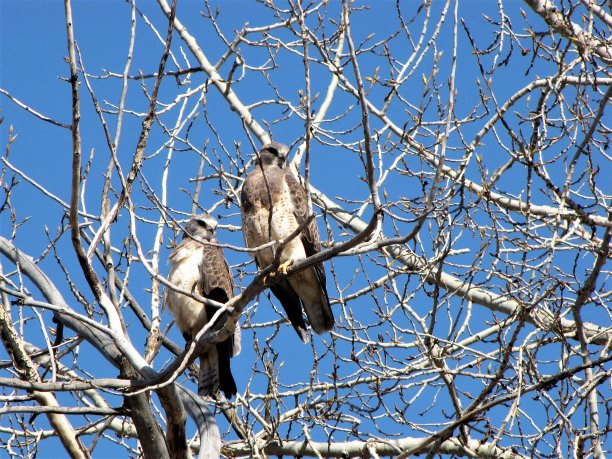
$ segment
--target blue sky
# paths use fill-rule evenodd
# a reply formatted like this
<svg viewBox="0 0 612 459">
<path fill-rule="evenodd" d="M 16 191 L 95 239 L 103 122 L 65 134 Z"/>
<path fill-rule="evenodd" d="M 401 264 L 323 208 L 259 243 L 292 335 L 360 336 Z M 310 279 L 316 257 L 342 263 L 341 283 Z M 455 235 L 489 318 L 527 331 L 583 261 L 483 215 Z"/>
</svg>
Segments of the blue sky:
<svg viewBox="0 0 612 459">
<path fill-rule="evenodd" d="M 40 113 L 66 124 L 71 121 L 70 88 L 64 80 L 68 72 L 63 2 L 0 0 L 0 87 Z M 0 137 L 5 144 L 10 125 L 18 139 L 12 144 L 10 161 L 64 201 L 69 202 L 71 151 L 70 131 L 36 119 L 0 94 L 0 105 L 5 122 L 0 126 Z M 121 73 L 125 64 L 130 23 L 130 5 L 120 1 L 74 1 L 73 10 L 76 37 L 88 74 Z M 346 209 L 356 210 L 360 205 L 345 200 L 364 200 L 369 193 L 366 184 L 354 178 L 363 175 L 363 165 L 354 152 L 316 143 L 311 164 L 311 181 L 330 197 L 343 202 Z M 47 225 L 53 235 L 61 220 L 64 209 L 49 200 L 40 205 L 40 194 L 24 183 L 13 198 L 19 218 L 31 218 L 20 230 L 15 241 L 21 249 L 37 258 L 47 245 L 44 229 Z M 94 155 L 86 196 L 89 212 L 98 212 L 103 172 L 108 161 L 108 149 L 86 88 L 81 83 L 83 156 Z M 280 380 L 287 385 L 305 381 L 314 362 L 311 345 L 300 347 L 290 327 L 282 327 L 275 344 Z M 237 141 L 245 158 L 252 152 L 240 121 L 214 89 L 208 89 L 206 102 L 208 121 L 216 129 L 224 146 L 231 152 Z M 191 201 L 185 190 L 193 191 L 199 159 L 191 152 L 176 151 L 168 183 L 168 204 L 177 211 L 190 213 Z M 457 118 L 466 117 L 478 100 L 477 79 L 483 79 L 460 26 L 457 82 Z M 552 69 L 543 64 L 527 73 L 531 59 L 515 52 L 507 65 L 497 70 L 491 88 L 501 103 L 536 76 L 548 76 Z M 383 38 L 398 27 L 394 1 L 381 1 L 371 6 L 373 12 L 354 15 L 352 26 L 356 44 L 372 33 Z M 364 256 L 368 267 L 367 276 L 353 274 L 362 264 L 354 257 L 341 257 L 328 264 L 328 278 L 347 288 L 346 295 L 383 275 L 385 267 Z M 213 63 L 226 50 L 200 16 L 203 4 L 193 1 L 179 1 L 178 16 L 202 45 Z M 270 22 L 262 6 L 250 1 L 221 1 L 220 27 L 230 36 L 248 20 L 250 27 Z M 130 74 L 157 72 L 162 45 L 138 15 L 134 58 Z M 495 1 L 460 2 L 459 13 L 481 47 L 495 38 L 483 14 L 496 18 L 499 13 Z M 279 70 L 272 73 L 272 79 L 295 104 L 304 85 L 301 59 L 286 52 L 278 62 Z M 157 128 L 152 131 L 143 172 L 155 192 L 159 193 L 167 134 Z M 217 151 L 228 168 L 229 162 L 202 112 L 194 121 L 188 138 L 200 149 L 209 140 L 208 152 Z M 246 105 L 275 96 L 263 79 L 255 74 L 236 85 L 235 90 Z M 127 115 L 118 151 L 125 170 L 130 163 L 140 128 L 140 119 Z M 445 77 L 450 66 L 452 29 L 446 24 L 437 42 L 442 57 L 437 66 L 441 99 L 448 95 Z M 354 125 L 358 111 L 353 97 L 339 90 L 328 119 L 350 110 L 352 116 L 329 125 L 330 129 L 342 130 Z M 253 346 L 243 345 L 243 353 L 232 362 L 239 388 L 245 386 L 253 368 L 262 369 Z M 270 125 L 275 139 L 290 144 L 303 136 L 303 121 L 295 116 Z M 121 82 L 111 79 L 92 79 L 98 101 L 108 109 L 118 102 Z M 394 176 L 382 185 L 391 197 L 419 197 L 418 182 Z M 417 105 L 430 95 L 423 96 L 423 80 L 433 68 L 431 52 L 411 80 L 410 103 Z M 150 301 L 150 281 L 143 269 L 134 264 L 129 284 L 142 305 Z M 251 307 L 246 314 L 255 325 L 279 318 L 264 299 L 260 308 Z M 242 253 L 229 251 L 228 256 L 237 273 L 244 271 L 243 287 L 255 268 Z M 366 297 L 350 307 L 364 324 L 374 320 L 376 307 Z M 155 1 L 137 3 L 164 36 L 166 26 Z M 507 192 L 518 194 L 524 191 L 524 171 L 518 170 L 500 182 Z M 240 226 L 239 211 L 235 203 L 216 208 L 222 224 Z M 137 85 L 132 82 L 126 103 L 129 109 L 144 113 L 147 104 Z M 478 237 L 462 233 L 458 247 L 472 250 L 456 259 L 470 264 L 479 243 Z M 330 75 L 318 66 L 313 66 L 312 91 L 323 97 Z M 486 167 L 491 171 L 508 159 L 498 149 L 481 148 Z M 525 26 L 519 9 L 527 7 L 521 2 L 506 2 L 506 13 L 522 34 Z M 70 271 L 78 268 L 66 235 L 59 242 L 63 262 Z M 184 88 L 169 79 L 162 84 L 161 101 L 168 104 Z M 200 203 L 206 209 L 219 200 L 214 181 L 206 182 Z M 284 116 L 277 105 L 253 111 L 260 121 L 272 122 Z M 144 219 L 156 220 L 159 214 L 144 207 L 150 205 L 139 186 L 134 193 Z M 386 60 L 381 56 L 361 60 L 363 76 L 372 75 Z M 423 315 L 430 309 L 431 297 L 421 291 L 410 305 Z M 115 370 L 97 359 L 90 364 L 97 377 L 116 377 Z M 243 245 L 241 233 L 225 228 L 219 237 L 227 244 Z M 55 282 L 62 284 L 64 278 L 50 255 L 41 265 L 49 269 Z M 153 226 L 143 222 L 140 235 L 146 248 L 151 246 Z M 324 353 L 330 338 L 316 336 L 313 345 L 318 354 Z M 192 67 L 197 63 L 175 35 L 173 50 L 180 61 L 180 45 L 188 56 Z M 460 139 L 452 137 L 450 159 L 463 155 Z M 408 53 L 399 39 L 391 43 L 390 50 L 399 57 Z M 346 237 L 331 219 L 328 226 L 336 242 Z M 6 237 L 10 222 L 8 214 L 0 215 L 0 234 Z M 265 50 L 249 53 L 250 62 L 265 62 Z M 466 125 L 462 133 L 471 138 L 483 124 Z M 396 354 L 401 362 L 419 355 L 418 349 Z M 426 120 L 437 120 L 435 99 L 426 111 Z M 420 288 L 417 275 L 405 280 L 407 290 Z M 138 349 L 143 347 L 144 334 L 137 332 L 130 336 Z M 328 360 L 323 359 L 320 377 L 325 380 L 331 368 Z M 415 5 L 402 4 L 407 18 L 417 14 Z M 427 401 L 419 400 L 412 408 L 414 412 L 427 411 Z M 162 261 L 167 255 L 171 232 L 165 231 Z M 193 74 L 189 87 L 195 87 L 204 81 L 202 74 Z M 482 323 L 494 318 L 489 311 L 478 308 Z M 397 110 L 392 116 L 409 124 L 409 115 Z M 417 171 L 424 166 L 413 156 L 406 161 Z M 267 381 L 256 375 L 253 386 L 261 391 Z M 357 130 L 343 138 L 355 142 L 363 133 Z M 98 452 L 109 455 L 117 451 L 111 443 Z M 372 98 L 379 101 L 384 95 L 383 89 L 373 89 Z M 329 15 L 337 18 L 337 4 L 330 2 Z M 160 119 L 172 125 L 176 110 Z M 89 295 L 82 278 L 74 274 L 78 286 Z M 182 337 L 173 329 L 169 335 L 182 346 Z M 480 175 L 472 163 L 469 178 L 477 180 Z M 349 361 L 342 370 L 348 374 L 356 369 Z M 123 235 L 120 228 L 113 235 L 120 246 Z M 450 322 L 441 317 L 438 328 L 450 327 Z M 483 144 L 496 144 L 491 134 L 483 139 Z M 382 129 L 381 123 L 372 118 L 372 129 Z M 529 19 L 543 30 L 543 24 L 535 16 Z M 345 343 L 337 344 L 341 354 L 348 350 Z M 448 403 L 443 392 L 438 393 L 440 403 Z M 423 246 L 431 250 L 431 242 L 424 237 Z M 162 327 L 171 319 L 164 312 Z M 482 57 L 485 66 L 491 66 L 490 58 Z M 111 130 L 114 134 L 114 118 L 109 115 Z M 325 227 L 321 217 L 318 224 L 324 235 Z M 415 434 L 407 428 L 397 435 Z M 526 113 L 530 101 L 519 106 Z M 117 227 L 125 229 L 125 215 Z M 325 432 L 315 431 L 317 438 L 324 438 Z M 412 327 L 408 317 L 401 326 Z M 127 321 L 136 319 L 126 310 Z M 267 330 L 258 335 L 262 344 Z M 187 109 L 198 110 L 195 101 Z M 399 224 L 400 232 L 411 226 Z M 338 298 L 338 291 L 330 292 L 331 297 Z M 155 363 L 161 367 L 165 361 L 161 358 Z M 386 229 L 393 233 L 389 220 Z M 63 293 L 72 300 L 69 290 Z M 296 39 L 288 34 L 281 38 Z"/>
</svg>

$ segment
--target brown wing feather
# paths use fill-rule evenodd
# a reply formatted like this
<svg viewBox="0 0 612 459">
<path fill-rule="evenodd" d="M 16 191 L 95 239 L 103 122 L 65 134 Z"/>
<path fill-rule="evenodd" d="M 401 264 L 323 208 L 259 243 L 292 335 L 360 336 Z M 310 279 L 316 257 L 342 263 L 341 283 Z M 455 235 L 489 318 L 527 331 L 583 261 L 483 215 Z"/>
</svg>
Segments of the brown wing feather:
<svg viewBox="0 0 612 459">
<path fill-rule="evenodd" d="M 223 341 L 216 344 L 214 349 L 208 350 L 208 363 L 203 356 L 200 360 L 200 366 L 206 370 L 199 375 L 199 395 L 211 395 L 217 383 L 214 379 L 218 378 L 218 386 L 228 399 L 237 393 L 237 387 L 230 368 L 230 357 L 237 354 L 238 349 L 235 349 L 236 338 L 240 331 L 235 331 L 233 335 Z M 204 250 L 203 262 L 200 267 L 200 287 L 203 296 L 221 303 L 227 303 L 234 295 L 234 285 L 232 275 L 221 248 L 204 244 Z M 205 306 L 208 319 L 212 318 L 216 311 L 215 307 Z M 218 376 L 216 373 L 213 362 L 215 352 L 218 363 Z M 223 317 L 220 322 L 223 323 Z"/>
<path fill-rule="evenodd" d="M 209 298 L 222 303 L 225 303 L 234 296 L 234 285 L 232 276 L 228 265 L 225 259 L 221 248 L 210 245 L 204 245 L 204 258 L 205 262 L 200 267 L 201 280 L 200 285 L 203 295 Z"/>
<path fill-rule="evenodd" d="M 298 181 L 288 168 L 285 172 L 285 180 L 290 191 L 295 208 L 294 213 L 300 225 L 309 217 L 309 212 L 306 192 L 303 186 Z M 307 257 L 321 252 L 321 244 L 317 221 L 313 218 L 302 232 L 301 236 Z M 314 267 L 319 281 L 327 299 L 328 296 L 326 288 L 326 274 L 322 263 L 317 263 Z"/>
<path fill-rule="evenodd" d="M 299 293 L 303 303 L 304 308 L 313 328 L 318 334 L 332 329 L 334 324 L 334 317 L 331 309 L 326 286 L 326 277 L 323 263 L 318 263 L 310 268 L 316 277 L 320 293 L 317 300 L 312 301 L 312 297 L 309 293 L 310 300 L 306 300 L 306 296 L 302 297 L 305 292 Z M 310 210 L 308 206 L 307 197 L 305 189 L 292 173 L 290 169 L 285 169 L 285 182 L 289 190 L 294 207 L 294 214 L 299 225 L 301 225 L 308 219 Z M 301 240 L 307 257 L 311 256 L 321 251 L 321 243 L 317 223 L 313 218 L 308 224 L 301 234 Z M 316 288 L 313 284 L 310 288 Z M 299 283 L 297 288 L 300 288 Z"/>
</svg>

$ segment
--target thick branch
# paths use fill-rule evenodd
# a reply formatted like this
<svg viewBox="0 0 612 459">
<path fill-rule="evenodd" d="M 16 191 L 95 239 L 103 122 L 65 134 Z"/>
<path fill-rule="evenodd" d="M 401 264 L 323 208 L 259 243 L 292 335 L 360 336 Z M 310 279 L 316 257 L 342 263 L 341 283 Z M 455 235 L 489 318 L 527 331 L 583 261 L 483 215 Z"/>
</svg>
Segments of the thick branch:
<svg viewBox="0 0 612 459">
<path fill-rule="evenodd" d="M 374 439 L 366 441 L 336 442 L 332 443 L 324 442 L 284 442 L 283 444 L 273 443 L 261 449 L 270 456 L 279 456 L 290 455 L 296 457 L 353 458 L 376 458 L 376 455 L 385 456 L 394 456 L 405 450 L 418 445 L 421 440 L 417 438 L 404 438 L 399 440 L 387 439 Z M 474 457 L 474 453 L 478 457 L 496 459 L 517 459 L 526 457 L 509 450 L 472 440 L 468 444 L 466 449 L 458 440 L 453 438 L 443 442 L 432 452 L 439 454 L 448 454 L 460 457 Z M 243 457 L 248 456 L 253 452 L 249 445 L 226 445 L 221 452 L 230 457 Z M 431 450 L 424 450 L 420 453 L 428 452 Z"/>
<path fill-rule="evenodd" d="M 0 305 L 0 336 L 5 347 L 12 359 L 16 370 L 24 380 L 34 383 L 40 380 L 37 368 L 28 355 L 23 345 L 23 341 L 17 332 L 11 319 L 9 297 L 3 293 Z M 23 407 L 23 409 L 38 409 L 42 412 L 47 414 L 50 423 L 70 457 L 76 459 L 84 459 L 90 456 L 87 451 L 78 439 L 75 431 L 65 415 L 61 414 L 58 402 L 53 394 L 46 392 L 31 391 L 35 399 L 41 406 L 37 407 Z M 20 407 L 9 407 L 0 410 L 0 415 L 7 410 L 16 409 Z"/>
<path fill-rule="evenodd" d="M 612 47 L 596 38 L 577 24 L 571 21 L 568 16 L 559 10 L 552 0 L 524 0 L 536 13 L 542 17 L 547 24 L 553 31 L 562 35 L 578 45 L 579 50 L 587 55 L 591 53 L 595 54 L 608 65 L 612 65 Z"/>
</svg>

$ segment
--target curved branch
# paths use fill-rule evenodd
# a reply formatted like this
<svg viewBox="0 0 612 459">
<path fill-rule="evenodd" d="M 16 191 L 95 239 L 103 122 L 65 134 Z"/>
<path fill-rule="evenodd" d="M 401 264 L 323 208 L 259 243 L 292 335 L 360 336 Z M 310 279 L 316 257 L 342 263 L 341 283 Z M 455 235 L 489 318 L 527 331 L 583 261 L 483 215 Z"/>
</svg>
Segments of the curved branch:
<svg viewBox="0 0 612 459">
<path fill-rule="evenodd" d="M 198 61 L 201 67 L 206 73 L 213 84 L 226 99 L 232 111 L 235 111 L 245 124 L 258 138 L 262 144 L 270 142 L 269 135 L 253 117 L 248 109 L 237 96 L 231 87 L 221 76 L 213 64 L 208 59 L 198 44 L 194 37 L 190 34 L 186 28 L 177 18 L 173 18 L 174 27 L 193 54 Z M 171 10 L 166 0 L 158 0 L 158 3 L 166 16 L 170 18 Z"/>
<path fill-rule="evenodd" d="M 200 437 L 200 446 L 198 459 L 216 459 L 220 457 L 221 445 L 221 439 L 219 429 L 215 421 L 214 416 L 203 401 L 202 398 L 180 385 L 176 385 L 179 389 L 178 392 L 187 413 L 193 420 L 196 423 Z"/>
<path fill-rule="evenodd" d="M 385 240 L 376 242 L 389 255 L 412 270 L 418 272 L 429 283 L 439 283 L 441 287 L 455 295 L 495 311 L 501 312 L 509 316 L 515 313 L 521 307 L 520 303 L 514 300 L 471 285 L 453 276 L 430 266 L 425 259 L 409 251 L 402 246 Z M 354 232 L 362 232 L 367 226 L 365 222 L 347 212 L 311 185 L 311 191 L 313 195 L 313 202 L 330 214 L 347 228 Z M 526 320 L 537 326 L 554 330 L 573 338 L 577 339 L 575 322 L 564 318 L 553 317 L 542 310 L 535 309 Z M 590 323 L 583 323 L 584 331 L 590 342 L 605 345 L 612 339 L 612 329 L 600 327 Z"/>
<path fill-rule="evenodd" d="M 12 412 L 29 412 L 27 410 L 37 410 L 33 412 L 47 413 L 49 422 L 57 434 L 62 444 L 72 459 L 84 459 L 89 457 L 87 450 L 78 439 L 74 429 L 60 408 L 56 397 L 51 393 L 32 390 L 31 393 L 40 406 L 36 407 L 29 406 L 25 407 L 11 406 L 0 410 L 0 414 Z M 36 366 L 27 353 L 23 345 L 23 340 L 17 332 L 11 319 L 10 306 L 7 295 L 3 292 L 0 303 L 0 337 L 6 349 L 14 363 L 15 368 L 23 379 L 33 384 L 41 380 Z"/>
<path fill-rule="evenodd" d="M 547 24 L 553 31 L 562 35 L 578 45 L 580 51 L 588 54 L 592 52 L 608 65 L 612 65 L 612 46 L 597 39 L 577 24 L 573 22 L 557 8 L 552 0 L 524 0 L 536 13 L 542 17 Z"/>
<path fill-rule="evenodd" d="M 412 253 L 408 252 L 400 245 L 392 245 L 385 248 L 387 253 L 411 269 L 422 273 L 428 282 L 439 282 L 442 287 L 456 295 L 493 310 L 509 315 L 513 315 L 520 306 L 516 301 L 470 285 L 451 275 L 428 269 L 427 261 Z M 548 217 L 557 217 L 561 210 L 548 206 L 528 205 L 519 200 L 510 198 L 488 191 L 482 186 L 463 178 L 468 189 L 477 194 L 486 194 L 488 198 L 503 208 L 523 213 L 528 210 L 532 214 Z M 369 225 L 347 211 L 309 183 L 314 203 L 351 231 L 362 234 Z M 440 166 L 439 158 L 426 150 L 424 146 L 405 135 L 404 130 L 397 126 L 380 110 L 365 98 L 368 110 L 383 121 L 394 133 L 409 143 L 424 159 L 437 168 Z M 534 311 L 528 319 L 530 323 L 546 327 L 575 338 L 576 326 L 574 322 L 564 318 L 558 319 L 549 316 L 541 311 Z M 263 142 L 269 137 L 259 135 L 263 130 L 253 118 L 248 109 L 230 89 L 231 97 L 220 89 L 227 87 L 220 79 L 215 85 L 225 97 L 231 109 L 247 119 L 247 124 Z M 221 77 L 215 73 L 208 73 L 214 70 L 191 35 L 175 19 L 175 27 L 201 64 L 208 62 L 209 66 L 207 72 L 214 82 Z M 604 345 L 612 336 L 612 330 L 588 324 L 584 324 L 586 334 L 591 342 Z M 359 98 L 359 91 L 349 82 L 335 62 L 326 62 L 329 68 L 355 97 Z M 447 165 L 441 165 L 441 172 L 452 179 L 460 179 L 462 172 Z M 612 225 L 607 219 L 593 215 L 592 219 L 597 225 L 605 227 Z M 567 83 L 574 84 L 594 83 L 579 78 L 567 77 Z M 561 213 L 561 218 L 573 220 L 578 217 L 572 210 Z M 157 0 L 165 11 L 167 6 L 166 0 Z M 326 257 L 331 256 L 323 251 L 319 256 Z M 543 79 L 540 84 L 544 84 L 547 80 Z"/>
</svg>

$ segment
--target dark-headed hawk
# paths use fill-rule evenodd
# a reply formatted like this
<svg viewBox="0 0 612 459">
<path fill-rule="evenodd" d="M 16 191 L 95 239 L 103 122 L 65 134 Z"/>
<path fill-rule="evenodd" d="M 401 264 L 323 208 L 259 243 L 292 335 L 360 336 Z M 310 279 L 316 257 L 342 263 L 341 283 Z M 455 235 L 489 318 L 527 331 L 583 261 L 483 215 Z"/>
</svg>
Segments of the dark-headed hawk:
<svg viewBox="0 0 612 459">
<path fill-rule="evenodd" d="M 256 165 L 247 176 L 242 188 L 241 199 L 242 222 L 246 245 L 250 248 L 256 248 L 272 241 L 287 238 L 302 224 L 309 218 L 309 212 L 306 193 L 304 188 L 286 165 L 288 146 L 273 142 L 264 146 L 259 153 Z M 302 305 L 314 331 L 320 334 L 333 328 L 334 320 L 326 288 L 326 279 L 323 263 L 318 263 L 295 273 L 279 282 L 272 284 L 270 288 L 281 303 L 292 325 L 302 340 L 307 342 L 308 336 L 302 312 Z M 286 244 L 280 257 L 281 264 L 302 260 L 321 251 L 321 245 L 317 223 L 313 218 L 304 228 L 299 235 Z M 263 269 L 274 261 L 274 253 L 272 248 L 257 251 L 254 256 L 258 267 Z"/>
<path fill-rule="evenodd" d="M 229 301 L 234 295 L 233 277 L 220 247 L 206 244 L 206 242 L 217 243 L 213 236 L 217 221 L 208 214 L 202 213 L 193 217 L 186 226 L 182 240 L 170 255 L 169 260 L 172 264 L 169 271 L 168 280 L 179 288 L 195 293 L 203 297 L 222 303 Z M 240 327 L 237 326 L 232 336 L 225 340 L 210 346 L 200 357 L 200 366 L 198 380 L 198 393 L 203 396 L 213 395 L 219 388 L 228 399 L 237 393 L 237 387 L 230 369 L 230 357 L 237 355 L 240 351 Z M 177 325 L 188 342 L 208 323 L 216 309 L 166 287 L 164 299 L 166 305 L 175 318 Z"/>
</svg>

